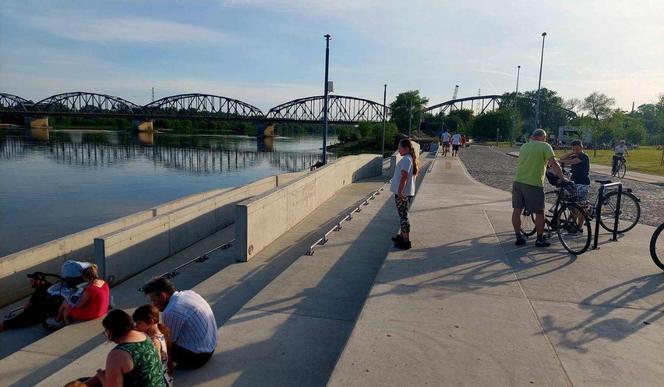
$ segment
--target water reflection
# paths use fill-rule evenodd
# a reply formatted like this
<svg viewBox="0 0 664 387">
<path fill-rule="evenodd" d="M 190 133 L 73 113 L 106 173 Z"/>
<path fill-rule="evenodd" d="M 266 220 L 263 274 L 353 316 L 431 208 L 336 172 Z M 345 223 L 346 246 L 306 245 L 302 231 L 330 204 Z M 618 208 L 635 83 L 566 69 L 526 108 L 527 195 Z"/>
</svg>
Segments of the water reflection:
<svg viewBox="0 0 664 387">
<path fill-rule="evenodd" d="M 263 177 L 280 173 L 304 170 L 319 161 L 322 138 L 313 136 L 296 138 L 266 138 L 261 141 L 247 136 L 185 135 L 166 133 L 142 133 L 132 134 L 114 131 L 84 130 L 28 130 L 24 131 L 0 131 L 0 256 L 26 248 L 172 200 L 194 193 L 219 188 L 239 186 Z"/>
</svg>

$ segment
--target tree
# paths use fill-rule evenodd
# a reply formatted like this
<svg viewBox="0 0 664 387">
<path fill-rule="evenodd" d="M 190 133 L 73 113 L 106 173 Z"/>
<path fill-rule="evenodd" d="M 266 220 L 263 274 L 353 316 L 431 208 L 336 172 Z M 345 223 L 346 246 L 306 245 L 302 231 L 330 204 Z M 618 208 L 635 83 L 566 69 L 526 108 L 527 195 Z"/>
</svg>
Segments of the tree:
<svg viewBox="0 0 664 387">
<path fill-rule="evenodd" d="M 428 98 L 420 96 L 419 90 L 412 90 L 400 93 L 399 93 L 394 101 L 390 103 L 391 113 L 391 120 L 396 123 L 397 126 L 404 134 L 417 127 L 418 122 L 418 114 L 428 102 Z M 409 116 L 411 110 L 412 112 L 411 129 L 408 128 Z M 412 111 L 411 109 L 411 102 L 412 103 Z"/>
<path fill-rule="evenodd" d="M 480 139 L 492 140 L 496 138 L 497 130 L 499 139 L 505 140 L 510 138 L 511 129 L 513 124 L 511 112 L 507 109 L 499 110 L 501 109 L 491 112 L 487 112 L 476 117 L 473 124 L 472 133 L 473 137 Z"/>
<path fill-rule="evenodd" d="M 581 100 L 577 98 L 571 98 L 569 99 L 565 99 L 563 102 L 563 107 L 576 113 L 577 113 L 577 109 L 581 108 L 582 104 Z"/>
<path fill-rule="evenodd" d="M 608 117 L 611 113 L 612 107 L 615 103 L 615 99 L 609 97 L 602 93 L 599 93 L 595 91 L 587 97 L 585 98 L 581 107 L 591 115 L 598 121 L 603 118 Z"/>
</svg>

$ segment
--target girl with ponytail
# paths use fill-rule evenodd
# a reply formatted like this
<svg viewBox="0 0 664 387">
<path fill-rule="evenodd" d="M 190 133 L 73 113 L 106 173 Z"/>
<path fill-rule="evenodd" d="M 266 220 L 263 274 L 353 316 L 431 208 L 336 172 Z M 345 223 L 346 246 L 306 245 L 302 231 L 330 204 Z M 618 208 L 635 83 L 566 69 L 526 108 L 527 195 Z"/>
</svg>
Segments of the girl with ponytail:
<svg viewBox="0 0 664 387">
<path fill-rule="evenodd" d="M 408 218 L 408 211 L 415 194 L 415 178 L 419 169 L 419 156 L 411 140 L 407 138 L 403 138 L 398 145 L 398 149 L 399 153 L 402 157 L 395 167 L 390 189 L 395 196 L 395 201 L 400 220 L 400 230 L 399 234 L 391 239 L 395 242 L 394 246 L 401 249 L 411 249 L 410 234 L 410 224 Z"/>
<path fill-rule="evenodd" d="M 167 327 L 160 322 L 160 313 L 158 309 L 151 304 L 147 304 L 140 307 L 135 310 L 132 317 L 135 325 L 135 329 L 144 333 L 152 340 L 160 356 L 164 371 L 164 379 L 167 387 L 173 387 L 173 382 L 172 372 L 173 368 L 172 360 L 168 355 L 171 344 L 170 332 Z"/>
</svg>

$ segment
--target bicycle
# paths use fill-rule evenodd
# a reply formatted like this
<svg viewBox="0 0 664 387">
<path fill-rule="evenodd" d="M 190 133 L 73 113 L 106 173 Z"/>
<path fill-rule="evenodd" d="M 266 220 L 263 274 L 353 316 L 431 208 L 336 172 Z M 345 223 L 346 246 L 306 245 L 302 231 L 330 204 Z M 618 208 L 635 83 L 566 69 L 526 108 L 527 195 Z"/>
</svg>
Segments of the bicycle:
<svg viewBox="0 0 664 387">
<path fill-rule="evenodd" d="M 590 223 L 597 215 L 599 209 L 599 223 L 606 231 L 613 232 L 616 215 L 618 215 L 618 222 L 617 233 L 624 233 L 634 228 L 640 218 L 640 200 L 633 194 L 631 189 L 626 188 L 622 192 L 620 212 L 617 208 L 619 191 L 610 191 L 604 195 L 601 204 L 599 194 L 593 206 L 590 202 L 578 203 L 575 184 L 570 182 L 564 182 L 556 190 L 545 192 L 545 203 L 554 203 L 545 214 L 545 231 L 549 238 L 552 231 L 556 231 L 563 247 L 572 254 L 579 255 L 585 252 L 589 248 L 592 237 L 592 230 Z M 528 236 L 532 236 L 535 232 L 535 215 L 524 210 L 522 214 L 522 223 L 521 232 Z M 613 183 L 609 180 L 595 180 L 602 185 Z M 587 229 L 587 236 L 582 232 Z"/>
<path fill-rule="evenodd" d="M 656 229 L 652 236 L 650 243 L 650 253 L 652 258 L 654 262 L 660 269 L 664 270 L 664 222 Z"/>
<path fill-rule="evenodd" d="M 612 169 L 612 174 L 611 174 L 613 177 L 624 178 L 627 169 L 626 166 L 626 159 L 625 157 L 621 157 L 617 162 L 616 167 L 615 169 Z"/>
</svg>

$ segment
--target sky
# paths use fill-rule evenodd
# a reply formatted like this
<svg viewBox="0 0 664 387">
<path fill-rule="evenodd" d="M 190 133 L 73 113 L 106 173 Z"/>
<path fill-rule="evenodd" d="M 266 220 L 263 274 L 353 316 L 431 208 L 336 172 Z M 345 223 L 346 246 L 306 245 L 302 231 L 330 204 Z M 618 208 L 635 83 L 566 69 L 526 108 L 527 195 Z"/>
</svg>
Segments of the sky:
<svg viewBox="0 0 664 387">
<path fill-rule="evenodd" d="M 0 92 L 15 94 L 36 101 L 61 92 L 88 91 L 119 96 L 141 105 L 151 101 L 151 88 L 155 87 L 155 98 L 182 93 L 201 92 L 239 99 L 265 110 L 290 99 L 323 94 L 325 34 L 330 33 L 330 79 L 334 81 L 335 93 L 382 101 L 383 84 L 388 84 L 388 103 L 401 91 L 417 89 L 434 104 L 451 99 L 455 84 L 460 86 L 459 97 L 501 93 L 515 90 L 517 65 L 521 65 L 520 90 L 537 89 L 542 33 L 547 32 L 544 51 L 542 86 L 556 91 L 564 98 L 581 98 L 597 90 L 616 99 L 616 106 L 628 110 L 631 106 L 654 102 L 664 90 L 664 0 L 617 1 L 613 0 L 540 1 L 536 0 L 476 0 L 472 1 L 422 0 L 217 0 L 179 1 L 157 0 L 74 1 L 2 0 L 0 4 Z"/>
</svg>

